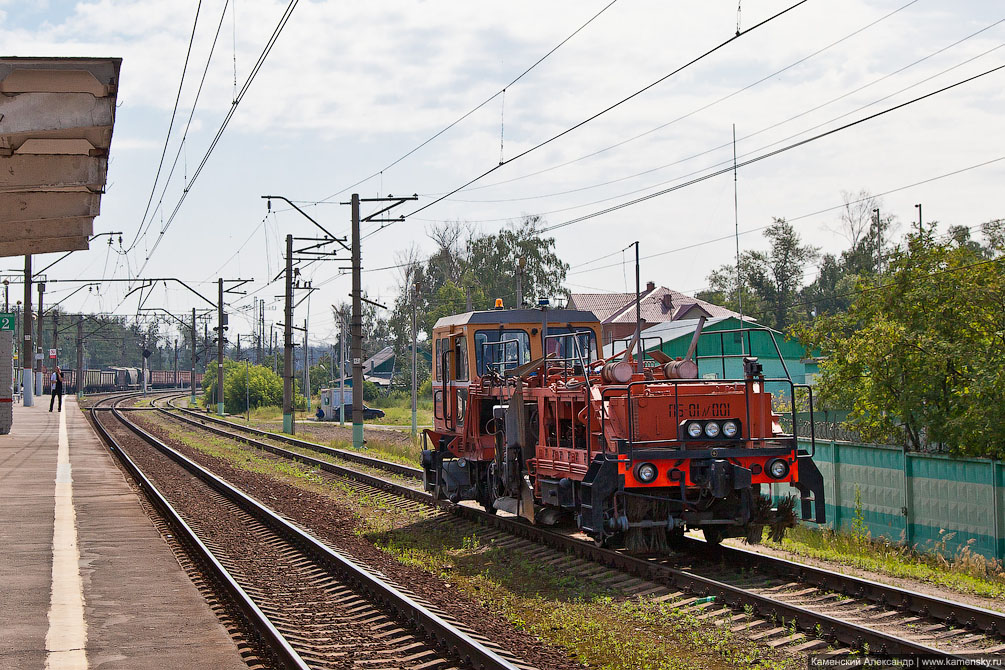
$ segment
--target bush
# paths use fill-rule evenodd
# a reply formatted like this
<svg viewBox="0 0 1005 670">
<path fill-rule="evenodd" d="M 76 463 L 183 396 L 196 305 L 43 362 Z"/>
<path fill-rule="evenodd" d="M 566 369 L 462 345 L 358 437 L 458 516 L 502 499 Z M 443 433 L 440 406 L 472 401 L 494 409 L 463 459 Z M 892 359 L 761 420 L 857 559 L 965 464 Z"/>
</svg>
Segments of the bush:
<svg viewBox="0 0 1005 670">
<path fill-rule="evenodd" d="M 225 360 L 224 365 L 224 403 L 226 413 L 239 414 L 244 412 L 248 404 L 253 408 L 272 405 L 281 405 L 283 398 L 283 380 L 269 368 L 262 366 L 248 366 L 240 362 Z M 213 407 L 216 388 L 216 375 L 214 370 L 204 377 L 204 397 L 208 406 Z"/>
<path fill-rule="evenodd" d="M 364 381 L 363 386 L 363 396 L 364 402 L 374 402 L 381 397 L 381 391 L 379 386 L 372 382 Z"/>
</svg>

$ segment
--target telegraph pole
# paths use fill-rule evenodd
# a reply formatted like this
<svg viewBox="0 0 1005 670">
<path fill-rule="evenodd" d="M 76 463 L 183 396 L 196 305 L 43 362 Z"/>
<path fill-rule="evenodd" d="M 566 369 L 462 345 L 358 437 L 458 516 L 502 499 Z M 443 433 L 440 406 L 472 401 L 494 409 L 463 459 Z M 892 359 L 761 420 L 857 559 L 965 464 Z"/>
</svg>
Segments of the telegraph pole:
<svg viewBox="0 0 1005 670">
<path fill-rule="evenodd" d="M 522 255 L 518 260 L 517 285 L 516 307 L 520 308 L 524 305 L 523 294 L 523 277 L 526 264 L 526 260 Z"/>
<path fill-rule="evenodd" d="M 224 303 L 224 279 L 218 278 L 218 322 L 217 355 L 217 413 L 222 416 L 224 413 L 224 395 L 223 391 L 224 379 L 224 366 L 223 368 L 225 338 L 224 339 L 225 326 Z"/>
<path fill-rule="evenodd" d="M 262 361 L 263 351 L 264 327 L 264 321 L 265 301 L 263 299 L 257 302 L 259 307 L 258 312 L 259 312 L 256 355 L 256 365 L 261 365 Z"/>
<path fill-rule="evenodd" d="M 43 300 L 45 288 L 45 283 L 41 282 L 37 284 L 38 288 L 38 324 L 37 322 L 38 341 L 36 347 L 40 353 L 44 345 L 43 326 Z M 35 392 L 39 396 L 43 395 L 43 374 L 42 369 L 43 361 L 40 359 L 36 361 Z"/>
<path fill-rule="evenodd" d="M 881 273 L 882 269 L 882 235 L 881 226 L 880 209 L 876 207 L 873 211 L 876 230 L 877 256 L 876 262 L 877 274 Z"/>
<path fill-rule="evenodd" d="M 922 207 L 921 203 L 915 205 L 918 211 L 918 226 L 919 236 L 923 235 L 923 228 Z"/>
<path fill-rule="evenodd" d="M 340 312 L 339 316 L 340 338 L 340 359 L 339 364 L 340 384 L 339 417 L 340 426 L 344 424 L 345 419 L 344 410 L 345 363 L 346 359 L 345 344 L 345 323 L 344 314 Z"/>
<path fill-rule="evenodd" d="M 27 407 L 33 406 L 34 384 L 34 345 L 32 339 L 32 318 L 31 295 L 32 268 L 30 255 L 25 255 L 24 304 L 24 320 L 22 330 L 23 336 L 22 359 L 22 371 L 23 405 Z"/>
<path fill-rule="evenodd" d="M 292 330 L 293 308 L 293 285 L 292 281 L 293 267 L 293 236 L 289 233 L 286 237 L 285 301 L 284 330 L 284 362 L 283 381 L 284 385 L 283 400 L 283 415 L 284 433 L 293 434 L 295 429 L 293 418 L 293 351 Z"/>
<path fill-rule="evenodd" d="M 411 362 L 412 366 L 411 375 L 411 432 L 413 440 L 417 437 L 417 358 L 416 354 L 417 326 L 417 305 L 419 290 L 419 283 L 417 279 L 413 285 L 412 312 L 412 331 Z"/>
<path fill-rule="evenodd" d="M 174 387 L 178 389 L 178 341 L 175 337 L 174 344 Z"/>
<path fill-rule="evenodd" d="M 363 417 L 362 327 L 361 305 L 363 300 L 361 295 L 360 202 L 390 203 L 364 218 L 361 222 L 388 224 L 403 221 L 403 216 L 392 218 L 377 218 L 407 201 L 419 199 L 417 195 L 402 197 L 391 196 L 374 198 L 360 199 L 359 194 L 353 194 L 350 201 L 351 209 L 352 233 L 351 251 L 352 257 L 352 311 L 350 325 L 351 346 L 350 355 L 352 359 L 353 381 L 353 446 L 357 449 L 364 448 Z"/>
<path fill-rule="evenodd" d="M 196 311 L 193 306 L 192 311 L 191 338 L 191 352 L 190 403 L 191 407 L 195 407 L 196 403 L 196 357 L 197 338 L 196 321 Z"/>
<path fill-rule="evenodd" d="M 351 205 L 352 237 L 351 243 L 352 265 L 352 294 L 350 330 L 351 341 L 350 354 L 352 361 L 352 402 L 353 446 L 356 450 L 364 448 L 363 422 L 363 382 L 362 359 L 361 272 L 360 199 L 358 194 L 351 194 Z"/>
<path fill-rule="evenodd" d="M 59 362 L 58 355 L 58 318 L 59 312 L 54 310 L 53 321 L 53 342 L 52 347 L 56 354 L 56 358 L 53 359 L 53 368 L 57 367 Z"/>
<path fill-rule="evenodd" d="M 77 322 L 76 350 L 77 368 L 77 372 L 75 377 L 76 383 L 76 391 L 78 399 L 82 399 L 85 380 L 85 373 L 83 369 L 83 316 Z"/>
<path fill-rule="evenodd" d="M 641 314 L 640 305 L 641 299 L 640 276 L 639 253 L 639 241 L 634 242 L 635 252 L 636 296 L 636 303 L 635 307 L 636 315 L 636 330 L 635 334 L 636 342 L 636 349 L 634 353 L 636 356 L 636 370 L 639 374 L 643 372 L 643 347 L 641 339 Z"/>
<path fill-rule="evenodd" d="M 311 391 L 310 374 L 309 370 L 310 366 L 310 356 L 308 342 L 308 322 L 305 318 L 304 325 L 304 352 L 305 374 L 305 396 L 307 399 L 308 405 L 307 410 L 309 415 L 310 409 L 310 404 L 312 395 Z"/>
<path fill-rule="evenodd" d="M 267 207 L 271 212 L 271 199 L 275 198 L 283 201 L 307 219 L 324 233 L 324 238 L 294 238 L 298 240 L 312 243 L 304 247 L 294 250 L 293 245 L 293 235 L 286 235 L 286 276 L 284 334 L 284 431 L 293 434 L 295 427 L 293 404 L 294 383 L 292 325 L 294 307 L 293 298 L 293 269 L 294 253 L 298 256 L 297 260 L 309 259 L 313 262 L 320 260 L 333 260 L 334 253 L 325 247 L 335 242 L 348 251 L 344 238 L 337 238 L 323 226 L 293 202 L 283 196 L 263 194 L 262 198 L 267 200 Z M 302 287 L 298 279 L 296 287 L 305 289 L 310 292 L 314 290 L 308 281 Z"/>
</svg>

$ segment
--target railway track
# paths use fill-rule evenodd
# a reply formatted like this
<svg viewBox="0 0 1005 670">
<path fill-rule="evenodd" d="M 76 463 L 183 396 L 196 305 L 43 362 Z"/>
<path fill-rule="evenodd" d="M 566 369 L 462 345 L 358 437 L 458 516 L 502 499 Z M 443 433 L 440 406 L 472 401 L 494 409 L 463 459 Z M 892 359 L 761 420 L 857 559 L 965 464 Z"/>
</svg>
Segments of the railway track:
<svg viewBox="0 0 1005 670">
<path fill-rule="evenodd" d="M 680 557 L 648 560 L 605 549 L 570 534 L 528 525 L 512 518 L 490 515 L 474 508 L 433 501 L 429 495 L 413 487 L 276 446 L 276 441 L 371 469 L 381 469 L 412 480 L 421 479 L 421 471 L 362 455 L 238 425 L 170 404 L 174 411 L 160 410 L 173 418 L 285 458 L 298 459 L 361 487 L 369 495 L 377 489 L 383 494 L 437 507 L 471 523 L 493 528 L 495 533 L 522 538 L 525 545 L 516 547 L 535 554 L 542 544 L 571 559 L 575 568 L 585 569 L 598 564 L 619 570 L 640 582 L 627 584 L 634 593 L 664 586 L 679 594 L 684 604 L 702 602 L 710 612 L 726 607 L 736 613 L 729 619 L 734 629 L 773 646 L 789 644 L 807 651 L 826 647 L 822 640 L 838 646 L 884 654 L 902 653 L 944 657 L 978 653 L 1001 655 L 1005 649 L 1005 614 L 746 550 L 727 547 L 710 549 L 698 540 L 691 542 L 686 557 L 692 563 L 682 568 Z"/>
<path fill-rule="evenodd" d="M 253 647 L 255 656 L 269 666 L 280 668 L 393 668 L 511 670 L 530 668 L 435 612 L 404 589 L 325 545 L 291 522 L 195 463 L 131 421 L 116 405 L 129 395 L 103 399 L 91 409 L 92 419 L 99 432 L 196 563 L 227 602 L 230 619 L 238 621 L 242 636 Z"/>
</svg>

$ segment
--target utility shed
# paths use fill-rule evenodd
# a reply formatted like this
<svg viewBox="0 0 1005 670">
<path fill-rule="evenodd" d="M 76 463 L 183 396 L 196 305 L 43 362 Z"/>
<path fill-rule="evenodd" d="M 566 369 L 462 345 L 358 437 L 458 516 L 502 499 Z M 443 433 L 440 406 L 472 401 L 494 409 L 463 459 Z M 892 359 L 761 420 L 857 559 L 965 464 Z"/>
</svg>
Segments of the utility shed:
<svg viewBox="0 0 1005 670">
<path fill-rule="evenodd" d="M 795 383 L 811 383 L 817 370 L 816 359 L 806 358 L 804 346 L 797 340 L 788 338 L 781 332 L 744 320 L 743 328 L 749 332 L 721 332 L 741 329 L 740 320 L 734 316 L 707 319 L 697 346 L 696 354 L 700 377 L 738 379 L 743 377 L 741 354 L 756 356 L 763 367 L 766 377 L 785 377 L 785 367 Z M 641 332 L 646 352 L 657 349 L 674 358 L 685 356 L 698 322 L 697 318 L 656 325 Z M 737 356 L 723 359 L 722 354 Z M 625 348 L 622 342 L 618 350 Z"/>
<path fill-rule="evenodd" d="M 80 250 L 86 250 L 106 181 L 108 157 L 114 121 L 121 58 L 38 58 L 4 57 L 0 59 L 0 257 Z"/>
</svg>

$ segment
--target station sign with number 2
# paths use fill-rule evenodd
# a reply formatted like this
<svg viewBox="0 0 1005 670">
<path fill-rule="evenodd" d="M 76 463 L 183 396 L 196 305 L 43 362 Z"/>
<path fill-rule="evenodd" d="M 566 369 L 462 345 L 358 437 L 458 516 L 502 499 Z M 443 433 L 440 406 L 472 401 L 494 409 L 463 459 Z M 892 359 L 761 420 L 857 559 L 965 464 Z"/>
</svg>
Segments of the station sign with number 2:
<svg viewBox="0 0 1005 670">
<path fill-rule="evenodd" d="M 14 313 L 0 313 L 0 331 L 15 331 L 15 319 L 16 317 Z"/>
</svg>

